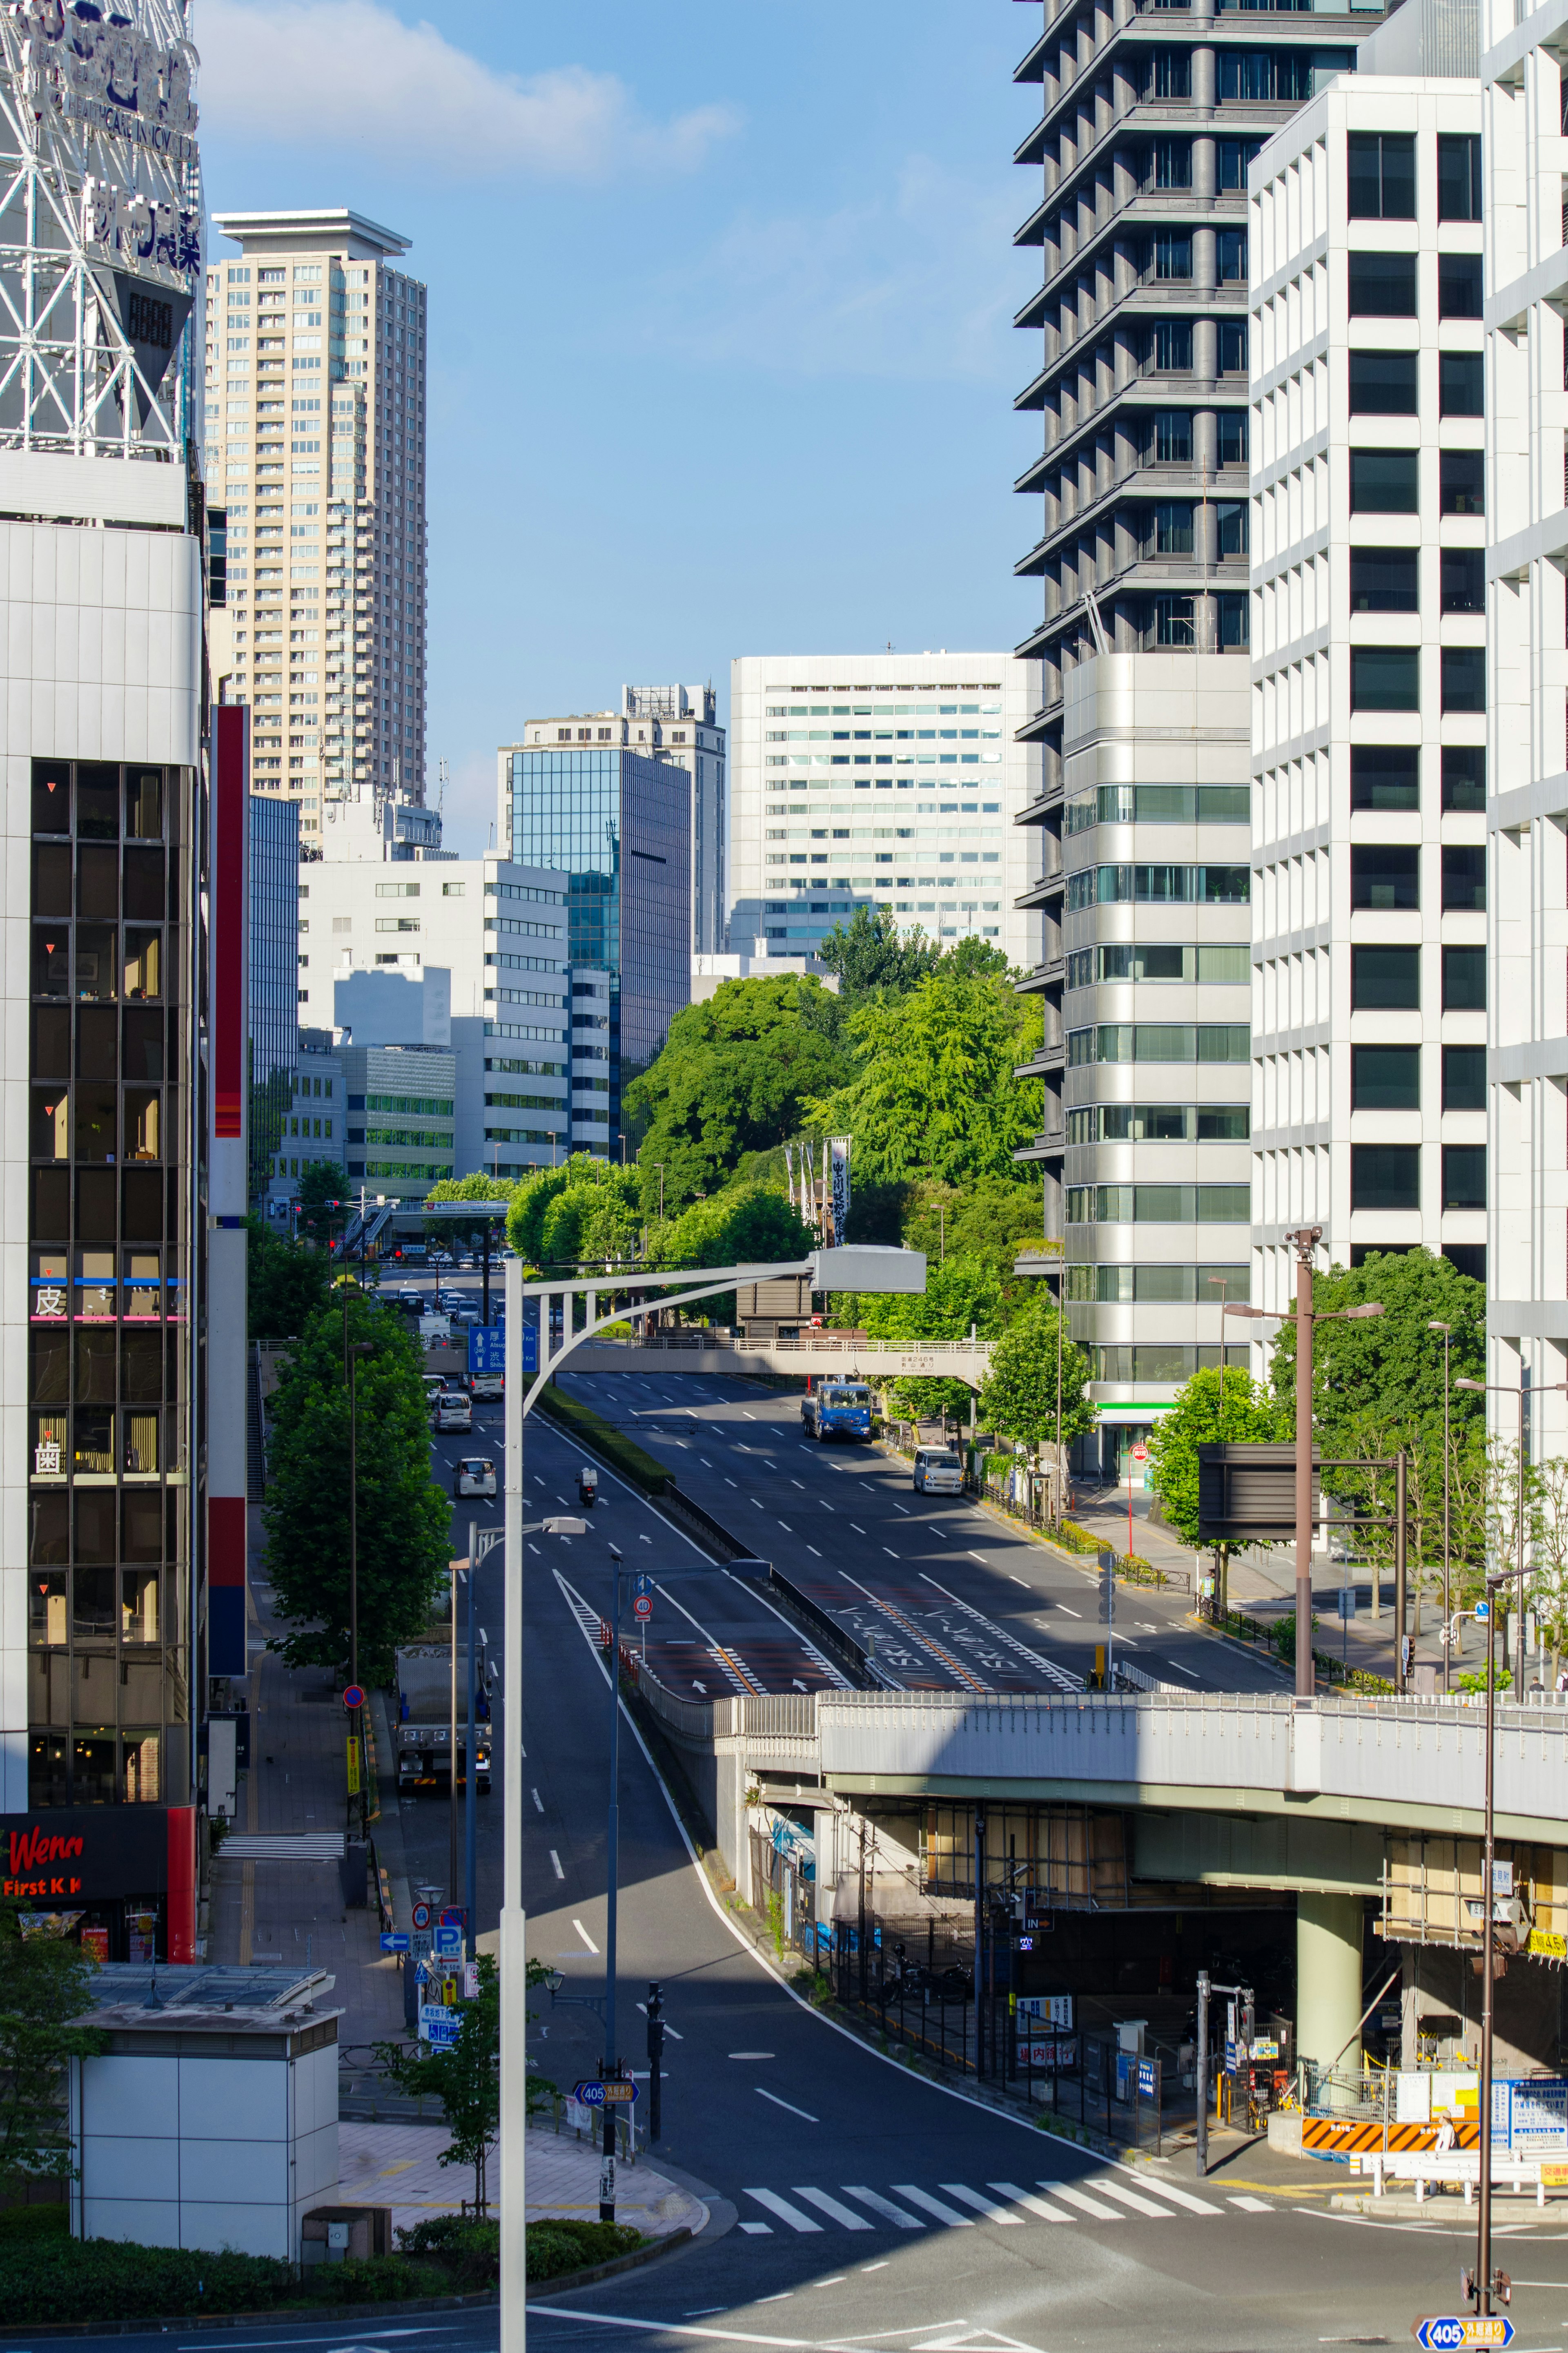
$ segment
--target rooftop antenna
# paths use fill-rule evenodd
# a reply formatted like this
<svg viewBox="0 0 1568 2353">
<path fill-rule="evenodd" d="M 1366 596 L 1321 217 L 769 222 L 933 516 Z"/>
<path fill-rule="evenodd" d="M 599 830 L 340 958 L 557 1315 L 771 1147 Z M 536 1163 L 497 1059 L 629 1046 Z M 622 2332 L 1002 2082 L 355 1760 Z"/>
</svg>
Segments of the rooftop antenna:
<svg viewBox="0 0 1568 2353">
<path fill-rule="evenodd" d="M 444 810 L 444 800 L 449 775 L 448 762 L 443 757 L 438 761 L 437 778 L 438 785 L 437 798 L 437 812 Z"/>
</svg>

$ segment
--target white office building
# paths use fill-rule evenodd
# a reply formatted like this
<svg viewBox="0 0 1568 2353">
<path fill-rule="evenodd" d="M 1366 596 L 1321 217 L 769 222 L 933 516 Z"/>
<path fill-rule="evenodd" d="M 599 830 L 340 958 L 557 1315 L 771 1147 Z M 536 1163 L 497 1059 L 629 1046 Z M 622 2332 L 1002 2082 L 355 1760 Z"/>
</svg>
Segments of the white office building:
<svg viewBox="0 0 1568 2353">
<path fill-rule="evenodd" d="M 1510 0 L 1487 0 L 1481 13 L 1482 144 L 1485 174 L 1489 620 L 1488 840 L 1491 900 L 1488 1026 L 1489 1096 L 1489 1324 L 1491 1381 L 1545 1391 L 1527 1414 L 1536 1459 L 1568 1451 L 1568 1410 L 1552 1386 L 1568 1378 L 1568 917 L 1565 602 L 1568 514 L 1563 502 L 1568 248 L 1563 242 L 1564 69 L 1561 6 L 1516 9 Z M 1516 1430 L 1512 1398 L 1494 1399 L 1504 1436 Z"/>
<path fill-rule="evenodd" d="M 410 241 L 348 208 L 222 213 L 214 224 L 242 255 L 214 265 L 206 317 L 207 468 L 213 507 L 227 518 L 227 603 L 213 618 L 210 659 L 227 699 L 250 702 L 253 713 L 253 786 L 299 800 L 302 844 L 321 839 L 323 801 L 360 784 L 421 801 L 425 782 L 426 288 L 398 265 Z"/>
<path fill-rule="evenodd" d="M 1039 751 L 1016 738 L 1038 701 L 1038 665 L 999 652 L 744 657 L 731 663 L 729 951 L 742 955 L 800 958 L 861 905 L 886 908 L 904 931 L 919 927 L 945 945 L 973 934 L 996 944 L 1017 967 L 1039 962 L 1040 918 L 1034 907 L 1015 905 L 1037 877 L 1038 835 L 1017 828 L 1018 814 L 1039 797 Z"/>
<path fill-rule="evenodd" d="M 1479 90 L 1462 46 L 1436 44 L 1426 0 L 1412 0 L 1362 46 L 1357 72 L 1331 84 L 1264 146 L 1251 168 L 1253 533 L 1253 1010 L 1254 1301 L 1281 1310 L 1294 1298 L 1293 1228 L 1321 1225 L 1321 1263 L 1362 1264 L 1370 1253 L 1425 1247 L 1479 1278 L 1486 1274 L 1486 698 Z"/>
<path fill-rule="evenodd" d="M 363 796 L 327 803 L 319 860 L 301 867 L 300 884 L 300 1022 L 331 1030 L 341 1049 L 426 1048 L 452 1055 L 456 1090 L 449 1157 L 457 1174 L 518 1176 L 571 1149 L 573 981 L 591 987 L 594 976 L 569 974 L 565 877 L 498 858 L 460 860 L 439 849 L 439 815 L 426 808 L 405 812 L 365 789 Z M 398 1151 L 383 1138 L 376 1151 L 384 1191 Z M 346 1160 L 351 1178 L 362 1155 L 351 1146 Z"/>
</svg>

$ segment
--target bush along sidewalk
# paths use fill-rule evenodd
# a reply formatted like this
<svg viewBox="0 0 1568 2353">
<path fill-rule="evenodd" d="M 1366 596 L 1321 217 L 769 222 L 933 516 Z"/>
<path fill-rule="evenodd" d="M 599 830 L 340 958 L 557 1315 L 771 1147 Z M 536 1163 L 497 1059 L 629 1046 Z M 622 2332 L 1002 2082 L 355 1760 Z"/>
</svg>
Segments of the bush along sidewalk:
<svg viewBox="0 0 1568 2353">
<path fill-rule="evenodd" d="M 65 2208 L 26 2210 L 59 2216 L 58 2223 L 0 2232 L 0 2272 L 5 2283 L 7 2330 L 84 2323 L 111 2325 L 351 2305 L 373 2306 L 489 2292 L 499 2284 L 500 2225 L 444 2217 L 398 2232 L 401 2253 L 370 2260 L 316 2264 L 303 2270 L 278 2259 L 70 2238 Z M 557 2279 L 636 2252 L 648 2242 L 634 2228 L 572 2220 L 542 2220 L 527 2226 L 528 2276 L 531 2280 Z"/>
</svg>

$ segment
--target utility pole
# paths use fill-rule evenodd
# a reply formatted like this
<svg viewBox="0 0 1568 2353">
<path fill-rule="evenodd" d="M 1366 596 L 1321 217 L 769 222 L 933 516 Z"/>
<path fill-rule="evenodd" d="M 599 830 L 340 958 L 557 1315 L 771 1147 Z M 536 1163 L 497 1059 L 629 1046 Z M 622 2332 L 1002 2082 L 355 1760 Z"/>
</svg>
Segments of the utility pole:
<svg viewBox="0 0 1568 2353">
<path fill-rule="evenodd" d="M 1426 1328 L 1442 1333 L 1444 1359 L 1443 1389 L 1443 1622 L 1442 1652 L 1443 1690 L 1446 1696 L 1450 1689 L 1450 1663 L 1453 1638 L 1450 1608 L 1450 1350 L 1452 1325 L 1432 1319 Z"/>
<path fill-rule="evenodd" d="M 1321 1237 L 1321 1227 L 1304 1227 L 1287 1238 L 1295 1243 L 1297 1254 L 1295 1428 L 1295 1491 L 1296 1697 L 1311 1698 L 1315 1689 L 1311 1625 L 1312 1475 L 1312 1391 L 1313 1316 L 1312 1254 Z"/>
<path fill-rule="evenodd" d="M 1207 1971 L 1200 1971 L 1197 1976 L 1195 2148 L 1196 2170 L 1199 2180 L 1206 2178 L 1208 2156 L 1207 2075 L 1208 2072 L 1208 2006 L 1210 1995 L 1210 1980 Z"/>
</svg>

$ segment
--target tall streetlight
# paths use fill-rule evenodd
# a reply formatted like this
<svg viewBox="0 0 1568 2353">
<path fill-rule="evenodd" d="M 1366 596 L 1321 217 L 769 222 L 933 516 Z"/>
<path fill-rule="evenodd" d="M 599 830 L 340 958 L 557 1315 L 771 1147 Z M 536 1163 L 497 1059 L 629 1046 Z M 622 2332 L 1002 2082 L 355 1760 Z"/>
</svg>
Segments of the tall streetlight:
<svg viewBox="0 0 1568 2353">
<path fill-rule="evenodd" d="M 1487 1651 L 1486 1655 L 1482 1957 L 1483 2005 L 1479 2097 L 1479 2163 L 1478 2265 L 1472 2289 L 1479 2316 L 1491 2316 L 1494 2281 L 1491 2261 L 1491 2186 L 1493 2037 L 1495 1959 L 1494 1898 L 1495 1813 L 1494 1767 L 1495 1697 L 1495 1595 L 1510 1580 L 1510 1572 L 1487 1577 Z M 1486 1384 L 1462 1379 L 1458 1385 L 1480 1389 Z"/>
<path fill-rule="evenodd" d="M 1443 1689 L 1446 1696 L 1450 1692 L 1450 1661 L 1453 1635 L 1450 1609 L 1450 1347 L 1453 1326 L 1440 1320 L 1430 1319 L 1426 1328 L 1443 1335 L 1444 1366 L 1443 1569 L 1443 1630 L 1442 1649 Z"/>
<path fill-rule="evenodd" d="M 1321 1320 L 1379 1318 L 1384 1312 L 1382 1303 L 1370 1302 L 1336 1310 L 1315 1312 L 1312 1293 L 1312 1253 L 1322 1234 L 1321 1227 L 1310 1227 L 1288 1235 L 1297 1250 L 1297 1355 L 1295 1393 L 1295 1519 L 1296 1696 L 1310 1699 L 1316 1690 L 1311 1636 L 1312 1451 L 1312 1384 L 1315 1323 Z M 1221 1316 L 1227 1313 L 1253 1319 L 1288 1321 L 1288 1314 L 1226 1302 Z"/>
<path fill-rule="evenodd" d="M 1518 1590 L 1514 1683 L 1515 1696 L 1522 1701 L 1525 1672 L 1525 1411 L 1527 1396 L 1568 1392 L 1568 1383 L 1544 1384 L 1528 1391 L 1522 1382 L 1516 1388 L 1509 1385 L 1489 1383 L 1461 1376 L 1455 1378 L 1452 1387 L 1476 1392 L 1504 1394 L 1516 1397 L 1518 1404 L 1518 1451 L 1516 1493 L 1516 1553 Z"/>
</svg>

